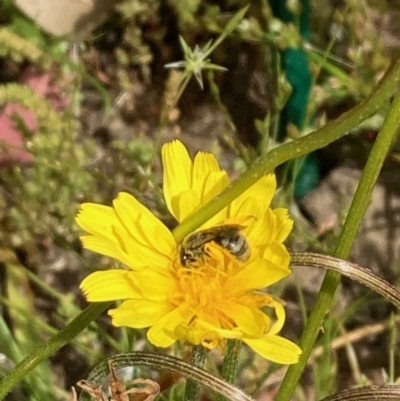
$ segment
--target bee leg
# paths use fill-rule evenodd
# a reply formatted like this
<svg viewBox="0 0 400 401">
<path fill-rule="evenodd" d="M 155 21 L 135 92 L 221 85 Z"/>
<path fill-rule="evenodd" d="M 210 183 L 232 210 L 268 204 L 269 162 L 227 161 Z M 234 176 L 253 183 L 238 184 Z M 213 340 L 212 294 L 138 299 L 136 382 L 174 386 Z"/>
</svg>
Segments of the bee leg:
<svg viewBox="0 0 400 401">
<path fill-rule="evenodd" d="M 211 254 L 207 248 L 208 247 L 204 247 L 203 254 L 204 257 L 211 258 Z"/>
</svg>

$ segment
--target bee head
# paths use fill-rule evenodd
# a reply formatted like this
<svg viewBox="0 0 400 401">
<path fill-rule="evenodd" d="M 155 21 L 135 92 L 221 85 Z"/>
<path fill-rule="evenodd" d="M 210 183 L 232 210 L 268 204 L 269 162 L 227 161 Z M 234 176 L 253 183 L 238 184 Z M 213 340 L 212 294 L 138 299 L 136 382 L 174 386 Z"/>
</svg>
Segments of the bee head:
<svg viewBox="0 0 400 401">
<path fill-rule="evenodd" d="M 196 261 L 196 258 L 189 252 L 185 251 L 185 249 L 183 248 L 181 248 L 179 254 L 180 261 L 181 265 L 185 267 Z"/>
</svg>

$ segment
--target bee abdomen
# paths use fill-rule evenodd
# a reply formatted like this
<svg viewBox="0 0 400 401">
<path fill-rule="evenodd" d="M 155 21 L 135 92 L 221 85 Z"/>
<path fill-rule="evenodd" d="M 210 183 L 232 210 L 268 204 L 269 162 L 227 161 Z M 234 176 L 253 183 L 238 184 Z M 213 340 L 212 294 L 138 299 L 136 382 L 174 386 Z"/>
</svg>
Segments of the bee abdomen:
<svg viewBox="0 0 400 401">
<path fill-rule="evenodd" d="M 241 261 L 245 261 L 249 258 L 250 254 L 249 246 L 246 239 L 243 235 L 238 235 L 231 237 L 223 237 L 223 236 L 215 238 L 215 242 L 234 256 Z"/>
</svg>

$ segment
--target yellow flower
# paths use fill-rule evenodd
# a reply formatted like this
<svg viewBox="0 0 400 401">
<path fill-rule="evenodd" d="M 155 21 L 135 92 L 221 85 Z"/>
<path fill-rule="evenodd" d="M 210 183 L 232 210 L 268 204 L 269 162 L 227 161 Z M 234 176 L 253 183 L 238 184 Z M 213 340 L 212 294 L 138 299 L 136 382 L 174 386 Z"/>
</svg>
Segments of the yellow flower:
<svg viewBox="0 0 400 401">
<path fill-rule="evenodd" d="M 216 227 L 220 231 L 232 226 L 239 227 L 240 235 L 245 240 L 250 252 L 249 257 L 242 261 L 230 250 L 209 239 L 198 247 L 194 264 L 185 265 L 181 260 L 182 244 L 177 244 L 172 234 L 165 225 L 131 195 L 121 192 L 111 207 L 89 203 L 83 204 L 77 218 L 79 226 L 88 233 L 81 238 L 85 248 L 119 260 L 129 268 L 94 272 L 82 281 L 81 287 L 89 302 L 123 301 L 118 307 L 109 311 L 114 326 L 126 326 L 138 329 L 150 327 L 147 333 L 148 340 L 158 347 L 168 347 L 178 340 L 183 340 L 209 348 L 224 345 L 226 339 L 240 339 L 263 357 L 279 363 L 288 364 L 296 363 L 301 352 L 300 348 L 290 341 L 278 335 L 285 321 L 285 312 L 281 301 L 261 291 L 291 273 L 289 267 L 290 256 L 283 242 L 291 231 L 293 222 L 284 208 L 270 209 L 270 203 L 276 188 L 275 175 L 269 175 L 264 177 L 206 223 L 200 230 Z M 164 170 L 164 194 L 167 207 L 180 223 L 228 186 L 230 182 L 226 172 L 220 169 L 213 155 L 200 152 L 191 160 L 185 147 L 177 140 L 163 146 L 162 155 Z"/>
</svg>

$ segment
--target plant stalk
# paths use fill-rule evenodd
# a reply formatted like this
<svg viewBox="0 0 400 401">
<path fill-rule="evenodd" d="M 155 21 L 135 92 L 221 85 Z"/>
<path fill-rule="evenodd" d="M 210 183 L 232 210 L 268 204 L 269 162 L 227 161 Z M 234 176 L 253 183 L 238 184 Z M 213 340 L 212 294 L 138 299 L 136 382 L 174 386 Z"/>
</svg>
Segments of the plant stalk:
<svg viewBox="0 0 400 401">
<path fill-rule="evenodd" d="M 223 361 L 222 370 L 222 378 L 229 383 L 234 383 L 238 369 L 240 353 L 242 344 L 241 340 L 231 339 L 233 340 L 228 340 L 226 354 Z M 218 401 L 230 401 L 222 395 L 218 395 Z"/>
<path fill-rule="evenodd" d="M 192 379 L 188 379 L 186 385 L 184 400 L 187 401 L 196 401 L 199 399 L 200 385 L 198 381 Z M 202 345 L 198 345 L 193 347 L 192 351 L 191 364 L 197 367 L 202 368 L 204 364 L 206 356 L 206 350 Z"/>
</svg>

